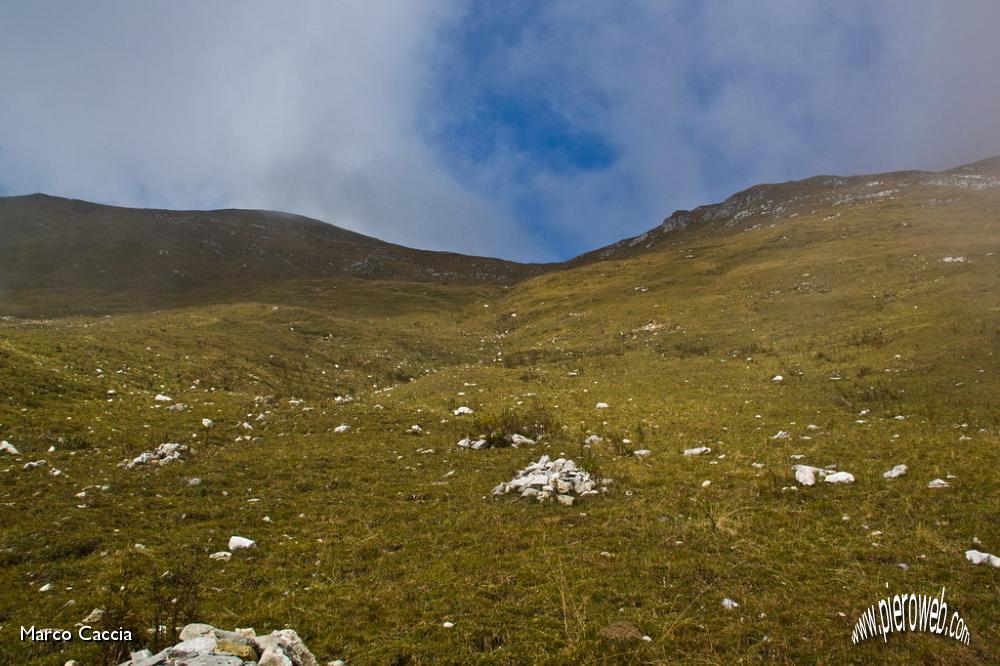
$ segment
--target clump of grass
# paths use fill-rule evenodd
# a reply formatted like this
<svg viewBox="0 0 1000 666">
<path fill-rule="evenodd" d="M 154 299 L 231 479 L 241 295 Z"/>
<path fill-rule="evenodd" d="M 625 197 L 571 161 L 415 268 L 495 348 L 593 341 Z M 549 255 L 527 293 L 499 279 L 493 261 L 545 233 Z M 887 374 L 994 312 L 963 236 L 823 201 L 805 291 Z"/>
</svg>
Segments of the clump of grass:
<svg viewBox="0 0 1000 666">
<path fill-rule="evenodd" d="M 888 344 L 891 340 L 880 327 L 867 327 L 853 333 L 848 336 L 848 344 L 857 347 L 873 347 L 877 348 Z"/>
<path fill-rule="evenodd" d="M 540 405 L 533 405 L 522 409 L 505 408 L 494 413 L 477 414 L 472 423 L 469 435 L 486 439 L 492 447 L 504 447 L 510 445 L 510 435 L 519 434 L 536 440 L 555 431 L 558 426 L 552 413 Z"/>
</svg>

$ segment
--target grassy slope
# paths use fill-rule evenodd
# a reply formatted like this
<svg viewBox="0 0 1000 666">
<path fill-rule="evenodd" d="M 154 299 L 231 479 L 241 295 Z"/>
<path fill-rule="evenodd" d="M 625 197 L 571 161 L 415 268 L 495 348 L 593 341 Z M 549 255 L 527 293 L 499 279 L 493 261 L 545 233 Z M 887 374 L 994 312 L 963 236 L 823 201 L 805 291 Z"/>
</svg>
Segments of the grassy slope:
<svg viewBox="0 0 1000 666">
<path fill-rule="evenodd" d="M 800 662 L 995 663 L 998 659 L 997 571 L 963 561 L 976 536 L 989 552 L 1000 552 L 998 518 L 1000 294 L 1000 191 L 922 185 L 905 177 L 897 195 L 835 205 L 824 191 L 779 213 L 691 227 L 620 258 L 541 276 L 515 286 L 385 283 L 338 278 L 304 280 L 260 290 L 244 302 L 105 317 L 0 322 L 0 436 L 22 449 L 20 460 L 0 459 L 0 626 L 0 660 L 41 663 L 100 656 L 77 643 L 59 651 L 15 642 L 20 623 L 72 624 L 99 605 L 137 628 L 170 623 L 169 610 L 222 626 L 295 627 L 322 658 L 344 657 L 349 663 Z M 864 608 L 888 593 L 937 593 L 941 589 L 972 627 L 971 646 L 920 634 L 851 646 L 851 625 Z M 486 498 L 490 488 L 544 452 L 566 455 L 614 481 L 612 492 L 568 508 Z M 487 416 L 533 409 L 548 413 L 555 427 L 536 448 L 457 451 L 454 441 L 477 428 L 449 411 L 462 403 Z M 126 472 L 114 464 L 164 441 L 189 442 L 196 452 L 180 465 Z M 790 455 L 853 472 L 856 484 L 793 489 Z M 255 538 L 261 547 L 224 565 L 207 560 L 233 533 Z M 653 641 L 617 643 L 601 637 L 600 629 L 620 619 L 636 624 Z M 654 452 L 647 460 L 620 454 L 622 436 Z M 152 400 L 160 391 L 191 407 L 171 414 Z M 20 465 L 42 457 L 64 472 L 58 478 Z M 880 474 L 899 462 L 909 464 L 909 475 L 887 483 Z M 928 490 L 928 480 L 954 474 L 950 490 Z M 712 446 L 709 457 L 684 458 L 682 448 Z M 606 441 L 587 449 L 580 442 L 591 431 Z M 733 612 L 720 609 L 723 596 L 741 603 Z M 403 433 L 414 422 L 426 429 L 420 437 Z M 336 393 L 356 396 L 351 404 L 335 404 Z M 204 416 L 218 422 L 207 432 L 198 424 Z"/>
</svg>

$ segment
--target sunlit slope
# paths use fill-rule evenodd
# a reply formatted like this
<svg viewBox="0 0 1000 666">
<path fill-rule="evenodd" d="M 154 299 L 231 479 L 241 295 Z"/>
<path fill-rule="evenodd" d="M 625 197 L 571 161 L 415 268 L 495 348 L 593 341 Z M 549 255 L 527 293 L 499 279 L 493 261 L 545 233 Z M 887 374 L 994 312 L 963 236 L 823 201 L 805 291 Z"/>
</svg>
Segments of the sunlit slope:
<svg viewBox="0 0 1000 666">
<path fill-rule="evenodd" d="M 719 373 L 765 380 L 781 373 L 786 391 L 807 383 L 852 403 L 862 402 L 860 394 L 893 392 L 900 385 L 908 391 L 898 399 L 930 411 L 962 406 L 995 409 L 980 392 L 978 375 L 996 372 L 1000 347 L 1000 189 L 993 179 L 985 189 L 931 183 L 939 179 L 920 174 L 820 189 L 804 204 L 787 205 L 780 213 L 756 214 L 692 226 L 667 234 L 653 249 L 536 278 L 518 286 L 504 302 L 505 312 L 517 315 L 505 320 L 502 347 L 510 365 L 550 360 L 570 368 L 576 358 L 598 355 L 641 356 L 646 367 L 688 367 L 683 379 L 696 391 L 718 392 L 720 387 L 704 380 Z M 666 383 L 677 383 L 678 375 L 660 377 Z"/>
<path fill-rule="evenodd" d="M 120 663 L 126 655 L 83 644 L 24 644 L 15 635 L 21 622 L 71 627 L 97 606 L 145 637 L 152 625 L 204 621 L 220 626 L 295 627 L 321 659 L 360 664 L 501 663 L 997 663 L 997 571 L 964 560 L 970 547 L 1000 554 L 1000 402 L 1000 189 L 988 163 L 948 174 L 913 173 L 764 186 L 762 197 L 739 194 L 719 213 L 592 256 L 551 273 L 512 283 L 289 275 L 216 298 L 210 288 L 173 307 L 0 320 L 0 436 L 20 450 L 0 457 L 0 661 L 15 663 Z M 851 645 L 851 626 L 863 609 L 888 593 L 938 593 L 941 587 L 972 628 L 971 646 L 919 633 Z M 568 507 L 488 494 L 542 454 L 570 458 L 596 476 L 613 478 L 609 492 Z M 524 431 L 540 440 L 534 446 L 468 451 L 455 442 L 497 429 Z M 118 464 L 168 441 L 191 447 L 182 462 L 127 470 Z M 855 484 L 800 486 L 791 469 L 797 463 L 849 471 Z M 234 533 L 257 540 L 258 548 L 224 563 L 209 559 Z M 902 463 L 907 475 L 888 481 L 882 473 Z M 682 454 L 692 446 L 712 449 L 696 457 Z"/>
</svg>

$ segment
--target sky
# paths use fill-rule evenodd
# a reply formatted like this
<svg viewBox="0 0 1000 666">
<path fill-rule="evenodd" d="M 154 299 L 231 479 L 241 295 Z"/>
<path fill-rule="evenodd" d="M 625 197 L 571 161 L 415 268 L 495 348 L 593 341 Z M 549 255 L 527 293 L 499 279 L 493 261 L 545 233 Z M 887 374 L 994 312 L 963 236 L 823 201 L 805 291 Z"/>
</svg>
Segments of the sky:
<svg viewBox="0 0 1000 666">
<path fill-rule="evenodd" d="M 750 185 L 828 174 L 857 174 L 902 169 L 945 169 L 1000 153 L 1000 4 L 994 0 L 685 1 L 654 0 L 490 1 L 438 0 L 238 1 L 0 1 L 0 196 L 40 192 L 118 205 L 186 209 L 259 208 L 294 212 L 407 246 L 533 261 L 561 260 L 651 229 L 675 210 L 716 202 Z"/>
</svg>

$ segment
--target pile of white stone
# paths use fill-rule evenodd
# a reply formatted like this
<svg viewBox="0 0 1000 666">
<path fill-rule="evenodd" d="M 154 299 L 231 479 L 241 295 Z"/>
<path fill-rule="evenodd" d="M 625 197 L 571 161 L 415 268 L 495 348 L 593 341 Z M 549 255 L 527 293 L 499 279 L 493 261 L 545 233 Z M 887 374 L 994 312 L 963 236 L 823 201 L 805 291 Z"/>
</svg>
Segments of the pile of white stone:
<svg viewBox="0 0 1000 666">
<path fill-rule="evenodd" d="M 189 447 L 178 443 L 163 443 L 154 450 L 144 452 L 130 461 L 126 461 L 122 463 L 126 469 L 132 469 L 141 465 L 164 465 L 182 459 L 184 453 L 188 452 Z"/>
<path fill-rule="evenodd" d="M 131 655 L 131 659 L 120 666 L 318 666 L 317 660 L 294 630 L 288 629 L 275 631 L 265 636 L 257 636 L 253 629 L 220 630 L 206 624 L 189 624 L 182 629 L 179 636 L 181 642 L 154 655 L 150 650 L 142 650 Z"/>
<path fill-rule="evenodd" d="M 543 455 L 538 461 L 519 471 L 510 481 L 501 483 L 492 490 L 493 496 L 500 496 L 511 493 L 541 502 L 554 501 L 567 506 L 573 505 L 577 498 L 606 491 L 612 479 L 602 479 L 599 483 L 586 471 L 577 467 L 574 461 L 561 458 L 552 461 L 548 455 Z"/>
</svg>

